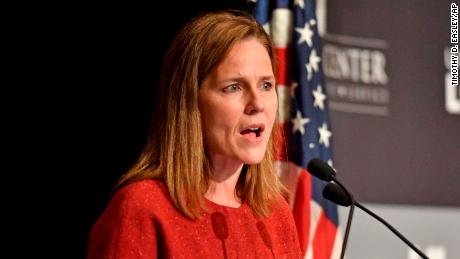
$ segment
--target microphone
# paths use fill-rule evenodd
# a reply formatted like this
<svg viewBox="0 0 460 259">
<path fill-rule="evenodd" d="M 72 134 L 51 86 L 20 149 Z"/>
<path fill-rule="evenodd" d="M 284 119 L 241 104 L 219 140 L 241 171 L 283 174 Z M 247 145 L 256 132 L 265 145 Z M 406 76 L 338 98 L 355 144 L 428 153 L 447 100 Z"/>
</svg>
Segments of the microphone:
<svg viewBox="0 0 460 259">
<path fill-rule="evenodd" d="M 382 223 L 388 228 L 395 234 L 410 247 L 419 255 L 423 258 L 430 259 L 421 251 L 405 237 L 390 224 L 382 218 L 355 200 L 355 201 L 350 200 L 346 192 L 339 186 L 331 182 L 327 184 L 323 190 L 323 196 L 327 199 L 339 205 L 344 206 L 350 206 L 354 202 L 356 206 L 364 211 Z"/>
<path fill-rule="evenodd" d="M 257 229 L 264 243 L 270 250 L 274 259 L 275 259 L 275 257 L 272 246 L 272 241 L 269 234 L 265 224 L 262 222 L 260 221 L 256 223 L 256 225 Z"/>
<path fill-rule="evenodd" d="M 353 203 L 346 193 L 345 194 L 344 190 L 337 185 L 333 183 L 329 183 L 324 187 L 323 192 L 323 197 L 332 202 L 339 205 L 347 207 L 351 205 Z"/>
<path fill-rule="evenodd" d="M 348 239 L 351 226 L 354 209 L 354 199 L 352 195 L 345 187 L 336 177 L 336 171 L 324 161 L 318 158 L 313 158 L 315 159 L 310 160 L 307 166 L 307 169 L 309 173 L 317 177 L 322 180 L 327 182 L 331 182 L 332 180 L 338 184 L 346 194 L 347 197 L 352 201 L 348 215 L 348 217 L 342 245 L 341 255 L 340 258 L 343 259 L 345 254 Z"/>
<path fill-rule="evenodd" d="M 225 243 L 225 239 L 229 238 L 228 237 L 228 228 L 225 217 L 222 213 L 218 212 L 215 212 L 211 214 L 211 218 L 213 230 L 216 237 L 221 240 L 222 244 L 222 247 L 224 255 L 224 259 L 228 259 Z"/>
<path fill-rule="evenodd" d="M 307 169 L 309 173 L 315 176 L 324 181 L 329 182 L 335 178 L 336 174 L 335 170 L 331 167 L 324 161 L 318 158 L 313 158 L 315 159 L 310 160 L 307 166 Z"/>
</svg>

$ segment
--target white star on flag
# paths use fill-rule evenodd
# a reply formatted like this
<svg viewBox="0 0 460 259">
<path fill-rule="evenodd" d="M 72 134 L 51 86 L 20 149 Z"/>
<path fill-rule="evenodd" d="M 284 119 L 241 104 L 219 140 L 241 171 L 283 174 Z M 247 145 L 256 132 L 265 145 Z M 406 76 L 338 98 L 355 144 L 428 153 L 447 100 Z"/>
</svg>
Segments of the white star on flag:
<svg viewBox="0 0 460 259">
<path fill-rule="evenodd" d="M 303 9 L 304 7 L 304 0 L 294 0 L 294 5 L 298 5 L 299 7 Z"/>
<path fill-rule="evenodd" d="M 304 40 L 308 45 L 310 47 L 313 45 L 312 38 L 314 34 L 310 27 L 309 22 L 305 23 L 303 28 L 297 27 L 295 29 L 300 35 L 298 42 L 298 44 L 301 44 Z"/>
<path fill-rule="evenodd" d="M 313 49 L 309 57 L 309 62 L 310 63 L 306 64 L 307 73 L 308 73 L 307 79 L 310 80 L 311 80 L 312 76 L 312 70 L 318 72 L 319 66 L 318 68 L 318 64 L 321 60 L 321 58 L 317 56 L 316 49 Z"/>
<path fill-rule="evenodd" d="M 303 135 L 305 132 L 305 130 L 304 125 L 308 123 L 311 120 L 308 118 L 303 118 L 301 112 L 298 110 L 297 109 L 296 117 L 292 119 L 291 120 L 293 124 L 293 133 L 297 132 L 295 131 L 301 131 L 299 132 Z"/>
<path fill-rule="evenodd" d="M 317 89 L 313 91 L 313 95 L 315 100 L 314 101 L 314 107 L 318 107 L 322 110 L 324 110 L 324 100 L 326 99 L 326 95 L 324 94 L 323 94 L 321 85 L 318 85 Z"/>
<path fill-rule="evenodd" d="M 331 130 L 330 132 L 327 128 L 327 124 L 325 123 L 324 122 L 320 128 L 318 128 L 318 131 L 320 135 L 319 143 L 325 145 L 323 146 L 329 147 L 329 139 L 332 135 Z"/>
</svg>

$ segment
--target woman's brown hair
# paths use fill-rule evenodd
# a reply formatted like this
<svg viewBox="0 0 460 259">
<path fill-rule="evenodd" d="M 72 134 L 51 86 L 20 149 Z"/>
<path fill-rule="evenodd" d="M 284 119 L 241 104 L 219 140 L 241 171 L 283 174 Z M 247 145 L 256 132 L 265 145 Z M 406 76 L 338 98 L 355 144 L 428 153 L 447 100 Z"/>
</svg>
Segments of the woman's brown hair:
<svg viewBox="0 0 460 259">
<path fill-rule="evenodd" d="M 136 180 L 152 178 L 160 178 L 165 180 L 172 201 L 178 210 L 188 217 L 194 219 L 198 218 L 204 206 L 204 194 L 207 190 L 213 173 L 204 146 L 200 113 L 198 106 L 198 91 L 202 82 L 221 62 L 235 43 L 248 38 L 256 38 L 266 49 L 271 59 L 273 70 L 275 70 L 275 62 L 273 46 L 269 36 L 255 19 L 250 15 L 242 11 L 231 10 L 203 14 L 193 19 L 185 25 L 174 39 L 165 57 L 157 94 L 156 107 L 147 144 L 136 163 L 122 176 L 118 183 L 117 189 Z M 274 171 L 273 162 L 273 135 L 277 130 L 273 130 L 270 138 L 265 156 L 261 163 L 256 165 L 245 165 L 237 183 L 236 190 L 238 196 L 247 203 L 256 215 L 265 216 L 269 214 L 271 204 L 279 199 L 284 189 Z"/>
</svg>

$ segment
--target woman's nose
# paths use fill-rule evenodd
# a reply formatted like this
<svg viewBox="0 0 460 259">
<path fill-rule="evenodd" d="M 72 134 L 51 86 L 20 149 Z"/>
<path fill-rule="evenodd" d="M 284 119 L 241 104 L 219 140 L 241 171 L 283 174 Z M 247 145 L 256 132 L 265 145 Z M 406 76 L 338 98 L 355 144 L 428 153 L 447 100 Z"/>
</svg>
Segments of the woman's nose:
<svg viewBox="0 0 460 259">
<path fill-rule="evenodd" d="M 248 95 L 248 100 L 247 104 L 245 108 L 245 113 L 250 115 L 251 114 L 259 113 L 264 111 L 265 106 L 263 98 L 259 92 L 259 90 L 252 90 Z"/>
</svg>

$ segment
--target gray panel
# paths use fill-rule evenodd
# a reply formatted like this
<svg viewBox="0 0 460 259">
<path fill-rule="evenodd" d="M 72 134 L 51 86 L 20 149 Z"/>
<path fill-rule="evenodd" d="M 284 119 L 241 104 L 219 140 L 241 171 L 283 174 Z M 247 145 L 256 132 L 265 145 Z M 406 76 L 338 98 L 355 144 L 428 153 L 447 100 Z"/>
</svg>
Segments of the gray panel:
<svg viewBox="0 0 460 259">
<path fill-rule="evenodd" d="M 432 259 L 455 259 L 460 258 L 460 208 L 409 206 L 366 204 L 362 204 L 388 222 L 402 234 Z M 352 223 L 346 253 L 346 258 L 351 259 L 413 259 L 420 258 L 401 240 L 385 226 L 378 221 L 356 207 Z M 339 213 L 340 227 L 343 234 L 344 232 L 349 209 L 340 206 Z"/>
</svg>

